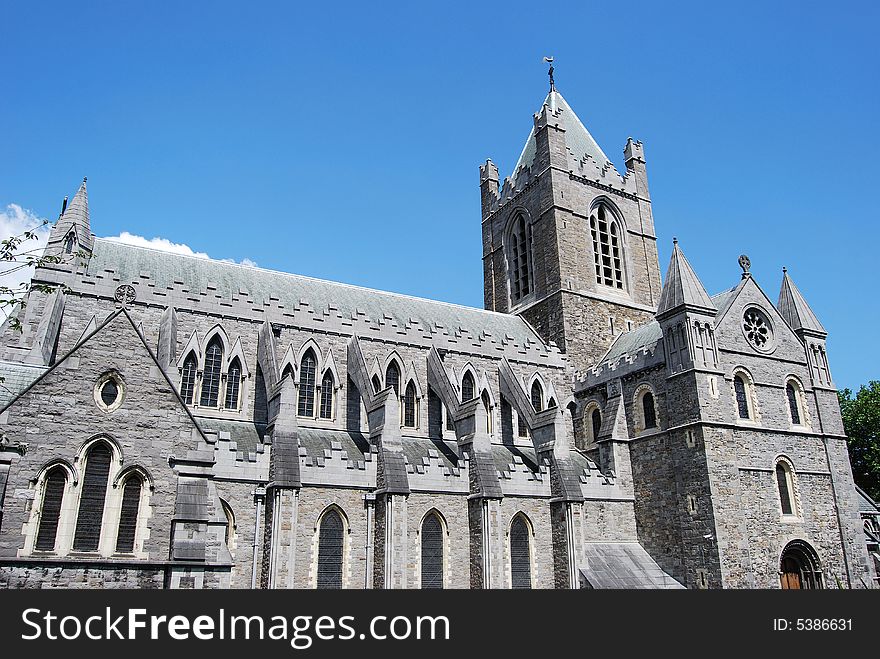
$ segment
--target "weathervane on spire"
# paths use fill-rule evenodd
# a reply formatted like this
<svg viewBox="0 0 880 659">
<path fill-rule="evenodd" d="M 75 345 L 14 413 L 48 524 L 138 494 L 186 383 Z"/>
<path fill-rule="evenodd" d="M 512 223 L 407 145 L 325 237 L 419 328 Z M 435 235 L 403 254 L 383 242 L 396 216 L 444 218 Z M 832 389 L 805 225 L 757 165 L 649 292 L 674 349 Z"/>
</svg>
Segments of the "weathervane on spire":
<svg viewBox="0 0 880 659">
<path fill-rule="evenodd" d="M 548 73 L 550 82 L 550 92 L 556 91 L 554 79 L 554 69 L 553 65 L 554 57 L 552 56 L 546 56 L 542 59 L 550 65 Z"/>
</svg>

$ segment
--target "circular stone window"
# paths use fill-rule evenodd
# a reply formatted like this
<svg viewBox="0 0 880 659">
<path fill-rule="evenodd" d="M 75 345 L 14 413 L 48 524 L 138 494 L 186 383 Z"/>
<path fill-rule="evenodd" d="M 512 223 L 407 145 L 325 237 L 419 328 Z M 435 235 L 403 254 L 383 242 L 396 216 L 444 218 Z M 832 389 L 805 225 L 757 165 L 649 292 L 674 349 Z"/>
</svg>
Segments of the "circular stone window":
<svg viewBox="0 0 880 659">
<path fill-rule="evenodd" d="M 112 372 L 104 375 L 99 379 L 95 386 L 94 396 L 96 403 L 101 410 L 108 412 L 112 412 L 120 406 L 123 400 L 125 387 L 118 373 Z"/>
<path fill-rule="evenodd" d="M 773 331 L 769 321 L 764 313 L 756 308 L 747 308 L 744 313 L 742 328 L 745 336 L 750 344 L 757 350 L 763 352 L 769 352 L 773 347 Z"/>
</svg>

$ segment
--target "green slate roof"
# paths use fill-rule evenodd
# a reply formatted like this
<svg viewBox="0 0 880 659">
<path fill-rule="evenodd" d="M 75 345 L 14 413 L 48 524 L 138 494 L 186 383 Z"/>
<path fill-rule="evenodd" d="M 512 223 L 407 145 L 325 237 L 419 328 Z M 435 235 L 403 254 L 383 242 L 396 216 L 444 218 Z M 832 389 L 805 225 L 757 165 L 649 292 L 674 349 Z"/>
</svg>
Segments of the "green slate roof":
<svg viewBox="0 0 880 659">
<path fill-rule="evenodd" d="M 561 126 L 565 131 L 565 140 L 573 170 L 585 156 L 589 156 L 601 167 L 610 161 L 578 117 L 559 92 L 554 90 L 549 93 L 542 105 L 546 105 L 551 110 L 560 114 Z M 536 151 L 536 140 L 535 131 L 533 127 L 511 176 L 514 181 L 521 169 L 533 166 Z"/>
<path fill-rule="evenodd" d="M 0 409 L 2 409 L 8 404 L 46 371 L 45 367 L 39 366 L 27 365 L 20 363 L 4 362 L 0 362 L 0 377 L 3 381 L 0 385 Z"/>
<path fill-rule="evenodd" d="M 419 323 L 426 331 L 467 332 L 475 338 L 485 333 L 500 341 L 506 337 L 518 344 L 541 344 L 541 340 L 525 321 L 516 316 L 329 281 L 209 259 L 169 253 L 98 238 L 87 268 L 87 276 L 107 276 L 111 273 L 122 283 L 152 284 L 160 291 L 167 289 L 184 290 L 195 296 L 205 291 L 229 302 L 260 305 L 272 298 L 291 311 L 306 305 L 317 314 L 329 310 L 351 319 L 362 313 L 370 320 L 393 320 L 400 328 Z"/>
</svg>

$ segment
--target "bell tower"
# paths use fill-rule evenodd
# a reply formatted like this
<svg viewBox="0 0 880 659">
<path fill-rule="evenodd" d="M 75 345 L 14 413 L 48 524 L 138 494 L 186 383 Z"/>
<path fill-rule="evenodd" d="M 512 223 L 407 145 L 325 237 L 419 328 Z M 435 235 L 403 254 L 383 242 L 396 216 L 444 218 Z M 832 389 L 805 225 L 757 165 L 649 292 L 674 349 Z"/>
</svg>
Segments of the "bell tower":
<svg viewBox="0 0 880 659">
<path fill-rule="evenodd" d="M 643 145 L 630 137 L 624 149 L 626 173 L 621 176 L 550 79 L 552 85 L 539 111 L 533 116 L 533 126 L 514 170 L 499 187 L 498 169 L 490 159 L 480 167 L 485 309 L 522 315 L 544 339 L 568 353 L 574 369 L 583 370 L 595 364 L 620 333 L 652 321 L 660 296 L 660 272 Z"/>
</svg>

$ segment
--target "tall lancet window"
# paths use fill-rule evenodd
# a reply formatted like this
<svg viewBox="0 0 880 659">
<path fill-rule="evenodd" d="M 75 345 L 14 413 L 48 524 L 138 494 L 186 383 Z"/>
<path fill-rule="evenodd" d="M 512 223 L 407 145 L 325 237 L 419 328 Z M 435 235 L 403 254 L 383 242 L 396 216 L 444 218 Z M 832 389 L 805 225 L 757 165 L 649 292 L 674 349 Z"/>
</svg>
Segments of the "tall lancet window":
<svg viewBox="0 0 880 659">
<path fill-rule="evenodd" d="M 475 398 L 475 381 L 473 376 L 468 370 L 463 377 L 462 382 L 462 402 L 466 402 Z"/>
<path fill-rule="evenodd" d="M 308 349 L 302 359 L 300 366 L 300 373 L 298 399 L 298 415 L 304 417 L 314 417 L 316 373 L 316 358 L 313 351 Z"/>
<path fill-rule="evenodd" d="M 106 444 L 99 442 L 90 448 L 87 455 L 73 545 L 73 549 L 77 551 L 97 551 L 101 534 L 104 506 L 108 484 L 112 455 L 110 449 Z"/>
<path fill-rule="evenodd" d="M 385 378 L 385 384 L 386 388 L 390 386 L 394 391 L 395 395 L 399 396 L 400 384 L 400 370 L 395 361 L 391 361 L 386 369 Z"/>
<path fill-rule="evenodd" d="M 223 356 L 222 344 L 219 339 L 215 337 L 209 344 L 205 352 L 205 362 L 200 401 L 200 405 L 204 407 L 216 407 L 218 402 Z"/>
<path fill-rule="evenodd" d="M 531 228 L 526 222 L 522 215 L 518 215 L 514 220 L 509 233 L 509 248 L 508 252 L 511 296 L 512 302 L 517 302 L 531 293 L 532 289 L 530 264 L 531 246 Z"/>
<path fill-rule="evenodd" d="M 239 360 L 236 356 L 228 370 L 227 381 L 225 408 L 234 410 L 239 408 L 239 399 L 241 380 L 241 365 Z"/>
<path fill-rule="evenodd" d="M 195 388 L 195 384 L 197 367 L 195 355 L 190 351 L 184 362 L 181 379 L 180 395 L 184 402 L 189 405 L 193 404 L 193 399 Z"/>
<path fill-rule="evenodd" d="M 599 204 L 590 216 L 590 227 L 593 246 L 595 271 L 597 283 L 623 290 L 623 275 L 621 233 L 619 228 L 610 211 L 606 209 L 605 204 Z"/>
</svg>

